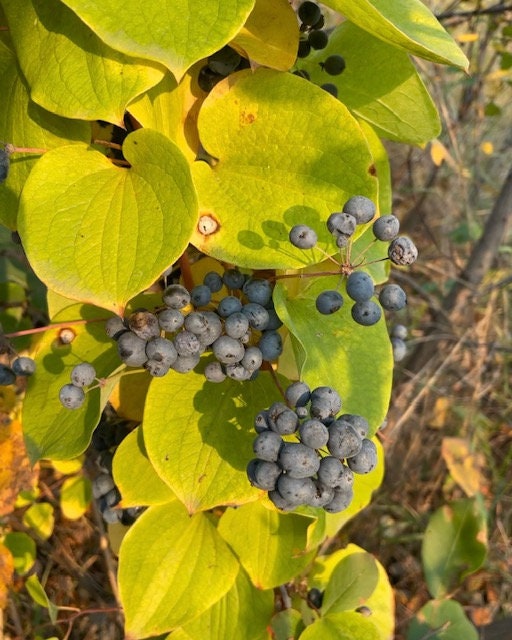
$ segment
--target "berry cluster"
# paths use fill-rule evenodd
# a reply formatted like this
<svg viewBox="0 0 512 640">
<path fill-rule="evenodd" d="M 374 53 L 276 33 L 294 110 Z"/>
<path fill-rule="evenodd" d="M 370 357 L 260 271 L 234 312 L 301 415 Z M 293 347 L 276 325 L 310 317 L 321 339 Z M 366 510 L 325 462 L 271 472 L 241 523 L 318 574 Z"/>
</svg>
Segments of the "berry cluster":
<svg viewBox="0 0 512 640">
<path fill-rule="evenodd" d="M 314 2 L 307 0 L 300 5 L 297 12 L 300 23 L 301 38 L 300 39 L 297 54 L 297 58 L 301 59 L 308 57 L 312 50 L 322 50 L 327 46 L 329 38 L 327 30 L 322 29 L 325 25 L 324 17 L 318 5 Z M 346 69 L 346 63 L 344 57 L 338 54 L 334 54 L 329 56 L 323 61 L 319 63 L 323 71 L 329 75 L 334 76 L 340 75 Z M 319 85 L 336 98 L 338 94 L 337 86 L 330 82 Z M 310 80 L 309 73 L 303 69 L 297 69 L 294 74 L 304 78 Z"/>
<path fill-rule="evenodd" d="M 257 457 L 249 462 L 247 469 L 248 478 L 253 486 L 268 491 L 270 499 L 278 509 L 291 510 L 302 505 L 321 507 L 331 514 L 347 509 L 353 498 L 353 473 L 365 474 L 374 469 L 377 463 L 376 445 L 367 437 L 369 426 L 367 420 L 360 415 L 346 414 L 336 417 L 342 406 L 340 395 L 332 387 L 322 386 L 311 390 L 307 384 L 299 381 L 291 384 L 285 391 L 286 403 L 276 402 L 270 408 L 259 413 L 255 419 L 255 429 L 258 434 L 253 444 L 253 451 Z M 299 442 L 283 439 L 298 434 Z"/>
<path fill-rule="evenodd" d="M 216 272 L 207 273 L 202 283 L 189 290 L 181 284 L 171 284 L 163 292 L 163 307 L 153 312 L 143 308 L 135 311 L 126 318 L 114 317 L 108 320 L 105 327 L 107 335 L 116 341 L 119 358 L 129 367 L 143 367 L 154 377 L 162 377 L 172 369 L 179 373 L 191 372 L 198 364 L 202 354 L 209 350 L 215 359 L 206 365 L 204 372 L 206 379 L 212 382 L 221 382 L 227 377 L 240 381 L 254 379 L 264 363 L 277 360 L 283 349 L 282 337 L 277 330 L 282 324 L 274 308 L 272 297 L 273 287 L 268 280 L 249 276 L 234 268 L 225 270 L 222 276 Z M 82 363 L 73 369 L 70 383 L 61 388 L 59 396 L 63 406 L 70 409 L 80 408 L 85 400 L 85 387 L 92 383 L 96 376 L 93 365 Z M 224 288 L 228 288 L 228 294 L 215 302 L 212 297 Z"/>
<path fill-rule="evenodd" d="M 31 376 L 35 371 L 35 363 L 33 359 L 27 356 L 18 356 L 11 360 L 10 365 L 1 363 L 0 366 L 0 386 L 8 386 L 14 384 L 17 376 L 24 377 Z M 11 352 L 12 350 L 10 346 L 6 347 L 6 352 Z M 0 336 L 2 333 L 2 329 L 0 325 Z"/>
<path fill-rule="evenodd" d="M 117 417 L 109 407 L 102 415 L 100 422 L 93 433 L 90 452 L 95 455 L 98 473 L 95 478 L 92 485 L 93 496 L 104 521 L 109 524 L 121 523 L 125 525 L 131 525 L 144 510 L 144 507 L 133 507 L 121 508 L 119 504 L 121 500 L 121 494 L 112 477 L 112 464 L 114 452 L 117 447 L 131 431 L 133 426 Z"/>
<path fill-rule="evenodd" d="M 407 346 L 405 341 L 408 335 L 407 327 L 401 324 L 396 324 L 392 329 L 390 337 L 393 351 L 393 357 L 395 362 L 401 362 L 406 357 L 407 353 Z"/>
<path fill-rule="evenodd" d="M 397 284 L 389 284 L 382 287 L 378 294 L 379 304 L 372 299 L 375 294 L 375 285 L 370 275 L 362 271 L 357 271 L 351 262 L 340 264 L 340 275 L 347 276 L 346 285 L 346 292 L 353 302 L 351 312 L 354 321 L 364 326 L 371 326 L 380 320 L 383 309 L 390 311 L 397 311 L 405 307 L 407 300 L 406 292 Z M 340 212 L 334 212 L 328 217 L 326 225 L 338 248 L 345 250 L 349 257 L 352 238 L 357 226 L 369 223 L 375 217 L 376 209 L 374 203 L 366 196 L 356 195 L 347 201 Z M 410 265 L 416 260 L 418 252 L 412 240 L 405 236 L 399 236 L 399 222 L 397 217 L 391 214 L 377 218 L 371 227 L 376 241 L 389 242 L 388 259 L 395 265 Z M 304 224 L 297 224 L 289 231 L 289 239 L 293 246 L 304 250 L 313 248 L 317 244 L 318 236 L 314 229 Z M 319 294 L 316 300 L 316 307 L 319 312 L 326 315 L 334 313 L 342 307 L 344 300 L 338 290 L 326 290 Z"/>
<path fill-rule="evenodd" d="M 234 49 L 227 45 L 207 58 L 207 64 L 199 70 L 198 81 L 199 87 L 206 92 L 211 91 L 216 84 L 233 72 L 250 67 L 249 61 L 243 57 Z"/>
<path fill-rule="evenodd" d="M 60 389 L 59 396 L 60 402 L 65 408 L 72 409 L 77 409 L 81 407 L 85 400 L 85 393 L 84 388 L 89 386 L 95 381 L 97 381 L 95 368 L 90 363 L 82 362 L 73 368 L 70 375 L 71 383 L 66 384 Z"/>
</svg>

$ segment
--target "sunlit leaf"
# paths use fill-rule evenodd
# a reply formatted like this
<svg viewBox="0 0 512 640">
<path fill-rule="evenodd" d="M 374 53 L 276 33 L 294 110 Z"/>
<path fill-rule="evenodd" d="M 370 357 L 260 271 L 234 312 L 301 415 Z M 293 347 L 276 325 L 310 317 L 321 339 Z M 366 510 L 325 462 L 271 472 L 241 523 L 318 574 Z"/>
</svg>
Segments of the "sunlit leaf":
<svg viewBox="0 0 512 640">
<path fill-rule="evenodd" d="M 101 306 L 121 314 L 128 300 L 153 283 L 184 251 L 197 219 L 197 205 L 187 162 L 179 150 L 168 138 L 154 131 L 142 129 L 129 134 L 123 145 L 124 156 L 132 165 L 130 169 L 116 167 L 103 155 L 84 146 L 67 146 L 45 154 L 33 169 L 23 191 L 20 209 L 19 231 L 28 257 L 37 275 L 50 287 L 62 295 Z M 48 262 L 48 252 L 52 252 L 52 260 Z"/>
<path fill-rule="evenodd" d="M 254 5 L 254 0 L 165 0 L 156 0 L 143 4 L 121 0 L 108 0 L 92 3 L 88 0 L 63 0 L 102 40 L 115 49 L 132 56 L 138 56 L 161 63 L 169 69 L 178 80 L 193 63 L 215 52 L 232 39 L 244 24 Z"/>
<path fill-rule="evenodd" d="M 329 214 L 340 209 L 352 195 L 361 194 L 376 200 L 377 188 L 372 157 L 366 140 L 357 122 L 342 104 L 324 91 L 303 79 L 291 74 L 260 68 L 256 72 L 242 71 L 217 84 L 203 104 L 198 121 L 200 139 L 207 152 L 216 159 L 211 167 L 205 162 L 197 162 L 192 166 L 194 184 L 198 190 L 200 217 L 192 242 L 206 254 L 242 267 L 259 268 L 292 268 L 320 262 L 325 256 L 318 249 L 300 250 L 290 244 L 288 234 L 293 225 L 303 223 L 312 226 L 318 234 L 320 249 L 334 254 L 332 238 L 324 225 Z"/>
<path fill-rule="evenodd" d="M 203 374 L 192 372 L 185 375 L 171 371 L 164 378 L 155 378 L 151 383 L 146 402 L 143 424 L 143 435 L 149 458 L 160 476 L 170 487 L 190 512 L 209 509 L 219 504 L 241 504 L 257 499 L 259 492 L 249 484 L 246 473 L 246 466 L 253 456 L 252 449 L 254 416 L 280 397 L 269 373 L 261 373 L 255 381 L 242 383 L 227 379 L 221 385 L 206 381 Z"/>
<path fill-rule="evenodd" d="M 30 100 L 27 88 L 13 52 L 0 40 L 0 92 L 5 96 L 9 96 L 9 107 L 2 110 L 0 114 L 0 139 L 4 142 L 9 142 L 18 147 L 41 149 L 51 149 L 60 145 L 76 142 L 88 142 L 90 138 L 90 127 L 87 123 L 61 118 L 44 110 Z M 11 229 L 17 229 L 18 202 L 21 191 L 30 172 L 39 156 L 27 153 L 16 153 L 11 156 L 9 174 L 0 191 L 0 222 Z"/>
<path fill-rule="evenodd" d="M 29 86 L 32 100 L 47 110 L 65 117 L 89 120 L 100 119 L 122 125 L 125 107 L 129 101 L 158 82 L 163 77 L 164 69 L 126 56 L 109 47 L 82 22 L 75 14 L 58 0 L 2 0 L 20 64 Z"/>
<path fill-rule="evenodd" d="M 254 585 L 262 589 L 270 589 L 286 582 L 307 566 L 313 557 L 314 552 L 306 553 L 306 534 L 310 519 L 296 514 L 282 514 L 267 508 L 258 501 L 235 509 L 228 509 L 223 515 L 219 524 L 218 531 L 238 556 L 242 565 L 249 575 Z"/>
<path fill-rule="evenodd" d="M 198 616 L 223 597 L 231 589 L 239 570 L 238 562 L 207 517 L 202 512 L 191 517 L 180 502 L 176 501 L 165 505 L 150 507 L 137 521 L 125 536 L 121 546 L 119 561 L 119 583 L 121 599 L 126 617 L 126 634 L 137 639 L 171 630 Z"/>
<path fill-rule="evenodd" d="M 404 0 L 397 2 L 390 0 L 361 0 L 357 2 L 350 0 L 326 0 L 324 4 L 340 12 L 350 21 L 379 38 L 420 57 L 439 63 L 448 64 L 465 69 L 469 67 L 469 62 L 462 51 L 427 7 L 419 0 Z"/>
</svg>

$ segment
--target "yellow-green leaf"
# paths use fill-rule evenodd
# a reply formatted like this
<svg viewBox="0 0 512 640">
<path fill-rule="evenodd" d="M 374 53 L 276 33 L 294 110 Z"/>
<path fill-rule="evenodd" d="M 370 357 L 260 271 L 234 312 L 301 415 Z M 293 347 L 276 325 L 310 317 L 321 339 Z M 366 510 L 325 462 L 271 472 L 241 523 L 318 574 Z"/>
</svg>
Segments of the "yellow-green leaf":
<svg viewBox="0 0 512 640">
<path fill-rule="evenodd" d="M 296 59 L 299 39 L 299 32 L 297 18 L 295 13 L 287 0 L 256 0 L 255 5 L 244 26 L 235 37 L 231 45 L 240 50 L 254 62 L 272 68 L 286 71 L 292 67 Z"/>
<path fill-rule="evenodd" d="M 261 68 L 254 71 L 241 71 L 216 85 L 203 104 L 198 121 L 200 139 L 207 152 L 216 159 L 211 165 L 197 161 L 192 168 L 200 203 L 200 219 L 192 242 L 204 252 L 219 259 L 252 268 L 292 268 L 320 262 L 324 255 L 317 249 L 305 251 L 293 248 L 287 235 L 294 224 L 304 223 L 314 227 L 319 237 L 319 250 L 334 252 L 332 238 L 325 227 L 325 221 L 331 212 L 339 210 L 352 195 L 361 194 L 376 200 L 377 186 L 371 153 L 361 128 L 345 106 L 322 89 L 292 74 Z"/>
<path fill-rule="evenodd" d="M 15 146 L 24 148 L 51 149 L 58 146 L 75 142 L 88 142 L 91 136 L 90 125 L 84 122 L 61 118 L 46 111 L 30 100 L 25 81 L 21 74 L 15 56 L 9 47 L 0 40 L 0 91 L 4 98 L 5 107 L 0 112 L 0 140 L 11 143 Z M 8 177 L 0 190 L 0 222 L 11 229 L 17 229 L 18 202 L 21 191 L 30 172 L 39 156 L 26 153 L 17 153 L 12 155 Z"/>
<path fill-rule="evenodd" d="M 115 453 L 113 461 L 113 474 L 115 482 L 121 493 L 122 499 L 121 507 L 163 504 L 173 501 L 176 497 L 170 488 L 158 475 L 148 458 L 143 440 L 141 428 L 137 428 L 124 438 Z"/>
<path fill-rule="evenodd" d="M 308 71 L 312 81 L 318 84 L 329 82 L 338 87 L 338 99 L 348 107 L 353 114 L 369 123 L 379 135 L 392 140 L 415 144 L 423 144 L 440 134 L 440 121 L 436 108 L 417 71 L 406 52 L 386 43 L 349 22 L 345 22 L 330 33 L 328 46 L 320 51 L 314 52 L 297 66 Z M 328 56 L 334 54 L 341 54 L 346 64 L 345 70 L 338 76 L 329 76 L 320 65 Z"/>
<path fill-rule="evenodd" d="M 24 188 L 20 205 L 19 231 L 29 260 L 36 273 L 48 286 L 64 296 L 91 303 L 122 314 L 128 300 L 153 283 L 184 251 L 197 219 L 197 204 L 187 162 L 177 147 L 166 136 L 151 130 L 142 129 L 129 134 L 123 145 L 124 155 L 132 166 L 128 169 L 116 167 L 101 153 L 79 145 L 62 147 L 44 155 L 34 168 Z"/>
<path fill-rule="evenodd" d="M 35 503 L 26 510 L 23 516 L 23 524 L 34 532 L 37 536 L 43 540 L 49 538 L 53 531 L 55 517 L 54 516 L 54 508 L 50 503 L 44 502 L 39 503 Z"/>
<path fill-rule="evenodd" d="M 244 24 L 254 5 L 254 0 L 162 0 L 140 3 L 133 0 L 103 0 L 97 3 L 86 0 L 63 0 L 102 40 L 112 47 L 126 54 L 156 61 L 167 67 L 179 81 L 187 69 L 194 63 L 220 49 L 232 39 Z"/>
<path fill-rule="evenodd" d="M 413 54 L 431 61 L 455 66 L 464 69 L 468 69 L 469 63 L 465 55 L 428 8 L 419 0 L 402 0 L 398 2 L 393 0 L 325 0 L 326 5 L 340 12 L 349 20 L 373 35 Z"/>
<path fill-rule="evenodd" d="M 90 503 L 92 496 L 91 481 L 82 475 L 76 475 L 65 480 L 62 486 L 60 496 L 60 505 L 64 516 L 69 519 L 78 519 L 85 513 Z"/>
<path fill-rule="evenodd" d="M 239 570 L 239 564 L 229 548 L 205 514 L 200 513 L 190 517 L 183 505 L 177 501 L 164 505 L 151 507 L 141 516 L 124 537 L 119 555 L 119 588 L 126 619 L 126 632 L 131 638 L 138 639 L 162 633 L 184 624 L 202 613 L 219 600 L 231 589 Z"/>
<path fill-rule="evenodd" d="M 31 98 L 39 105 L 50 111 L 66 117 L 88 120 L 102 119 L 122 126 L 125 107 L 129 101 L 161 80 L 165 70 L 157 65 L 130 58 L 112 49 L 103 42 L 69 9 L 58 0 L 3 0 L 3 6 L 9 22 L 9 26 L 20 64 L 30 89 Z"/>
</svg>

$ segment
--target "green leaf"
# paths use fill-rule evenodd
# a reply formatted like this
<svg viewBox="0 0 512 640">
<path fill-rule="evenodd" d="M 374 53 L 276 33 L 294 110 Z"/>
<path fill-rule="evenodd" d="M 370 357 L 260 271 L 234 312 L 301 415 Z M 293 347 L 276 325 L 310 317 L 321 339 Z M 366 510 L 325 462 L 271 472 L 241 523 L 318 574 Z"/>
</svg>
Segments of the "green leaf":
<svg viewBox="0 0 512 640">
<path fill-rule="evenodd" d="M 324 595 L 322 609 L 323 613 L 335 613 L 355 609 L 366 602 L 367 598 L 373 593 L 378 582 L 378 569 L 374 559 L 369 553 L 353 553 L 343 558 L 334 569 L 327 584 Z"/>
<path fill-rule="evenodd" d="M 37 345 L 35 354 L 36 373 L 28 379 L 27 393 L 23 405 L 22 420 L 25 441 L 29 457 L 32 463 L 44 457 L 57 460 L 75 458 L 86 449 L 111 389 L 111 384 L 106 385 L 104 395 L 97 388 L 88 392 L 83 407 L 74 411 L 63 407 L 59 400 L 59 389 L 70 381 L 70 374 L 73 367 L 83 361 L 92 363 L 99 377 L 106 377 L 120 365 L 115 345 L 105 334 L 103 323 L 93 322 L 107 314 L 98 308 L 82 305 L 76 305 L 66 309 L 52 320 L 60 325 L 48 330 Z M 59 332 L 66 327 L 66 321 L 71 321 L 69 327 L 76 335 L 70 346 L 59 344 Z M 88 324 L 72 324 L 75 320 L 89 321 Z"/>
<path fill-rule="evenodd" d="M 199 138 L 197 130 L 197 115 L 205 95 L 196 82 L 199 71 L 204 65 L 200 63 L 195 65 L 186 73 L 178 84 L 170 72 L 166 74 L 162 81 L 132 102 L 127 109 L 143 127 L 157 130 L 171 139 L 180 149 L 190 163 L 194 161 L 199 151 Z"/>
<path fill-rule="evenodd" d="M 122 507 L 162 504 L 170 502 L 176 499 L 175 495 L 166 483 L 158 476 L 147 455 L 142 435 L 142 429 L 136 428 L 123 440 L 116 450 L 113 461 L 113 475 L 122 497 Z"/>
<path fill-rule="evenodd" d="M 328 46 L 320 51 L 315 52 L 297 66 L 306 69 L 314 83 L 330 82 L 337 86 L 339 100 L 349 108 L 353 114 L 371 124 L 380 136 L 410 144 L 423 144 L 437 136 L 441 127 L 439 117 L 435 106 L 407 53 L 371 35 L 350 22 L 345 22 L 330 33 Z M 321 63 L 331 54 L 341 54 L 346 62 L 346 69 L 339 76 L 330 76 L 322 70 Z"/>
<path fill-rule="evenodd" d="M 242 565 L 249 575 L 253 584 L 260 589 L 270 589 L 289 581 L 307 566 L 311 561 L 315 552 L 306 553 L 307 528 L 311 522 L 309 518 L 295 514 L 283 514 L 264 506 L 259 501 L 233 509 L 228 509 L 221 518 L 218 528 L 219 533 L 228 543 L 238 556 Z"/>
<path fill-rule="evenodd" d="M 246 466 L 252 457 L 253 425 L 255 415 L 280 397 L 269 373 L 261 373 L 257 379 L 248 383 L 240 383 L 227 378 L 222 384 L 209 383 L 201 373 L 192 372 L 185 375 L 172 371 L 162 378 L 155 378 L 151 383 L 147 397 L 143 423 L 143 435 L 149 458 L 158 473 L 191 512 L 210 509 L 216 505 L 229 504 L 240 504 L 257 499 L 259 492 L 249 484 L 246 473 Z"/>
<path fill-rule="evenodd" d="M 25 581 L 25 586 L 28 592 L 36 604 L 38 604 L 48 610 L 48 614 L 52 623 L 56 622 L 59 609 L 48 597 L 37 575 L 32 573 Z"/>
<path fill-rule="evenodd" d="M 127 9 L 125 0 L 108 0 L 92 3 L 88 0 L 63 0 L 102 40 L 112 47 L 126 54 L 156 61 L 167 67 L 174 75 L 178 81 L 192 64 L 218 50 L 232 39 L 244 24 L 254 5 L 254 0 L 162 0 L 154 0 L 143 5 L 131 3 Z"/>
<path fill-rule="evenodd" d="M 123 126 L 124 111 L 129 101 L 161 80 L 165 69 L 126 56 L 110 48 L 103 42 L 70 10 L 58 0 L 2 0 L 20 65 L 29 86 L 31 98 L 43 108 L 65 117 L 89 120 L 100 119 Z"/>
<path fill-rule="evenodd" d="M 426 638 L 432 640 L 476 640 L 480 637 L 477 630 L 467 617 L 462 606 L 454 600 L 433 600 L 426 603 L 412 621 L 407 631 L 407 640 L 422 640 Z"/>
<path fill-rule="evenodd" d="M 78 519 L 85 513 L 91 501 L 92 495 L 91 483 L 89 479 L 81 475 L 77 475 L 66 479 L 63 483 L 60 494 L 60 505 L 64 516 L 69 519 Z"/>
<path fill-rule="evenodd" d="M 272 618 L 271 626 L 273 635 L 272 637 L 276 640 L 288 640 L 299 637 L 299 632 L 304 626 L 300 612 L 294 609 L 286 609 L 279 612 Z"/>
<path fill-rule="evenodd" d="M 483 507 L 478 499 L 466 499 L 447 504 L 440 508 L 431 516 L 424 535 L 422 547 L 422 558 L 426 580 L 430 593 L 436 598 L 441 598 L 446 595 L 460 584 L 464 578 L 480 568 L 484 562 L 487 552 L 487 532 L 486 515 Z"/>
<path fill-rule="evenodd" d="M 39 161 L 30 174 L 21 197 L 19 229 L 28 258 L 37 275 L 51 288 L 64 296 L 95 304 L 122 314 L 127 301 L 139 292 L 149 287 L 184 251 L 197 219 L 196 199 L 187 162 L 177 147 L 167 138 L 158 132 L 142 129 L 132 133 L 124 140 L 123 153 L 132 166 L 129 170 L 117 167 L 100 153 L 79 145 L 62 147 L 46 154 Z"/>
<path fill-rule="evenodd" d="M 366 138 L 372 154 L 379 186 L 378 201 L 378 208 L 382 216 L 392 211 L 393 201 L 392 194 L 391 171 L 389 159 L 386 149 L 377 134 L 374 128 L 363 119 L 359 123 Z M 360 240 L 364 237 L 363 235 Z"/>
<path fill-rule="evenodd" d="M 322 290 L 338 288 L 340 276 L 327 276 L 301 279 L 294 290 L 287 280 L 278 281 L 274 293 L 274 301 L 278 315 L 299 343 L 298 358 L 301 362 L 300 377 L 313 388 L 322 385 L 330 385 L 340 393 L 343 403 L 342 412 L 363 415 L 369 422 L 372 436 L 386 417 L 390 398 L 393 362 L 390 343 L 384 319 L 372 326 L 361 326 L 353 321 L 350 310 L 351 300 L 344 294 L 344 304 L 338 312 L 329 316 L 319 314 L 315 306 L 315 299 Z M 317 267 L 309 270 L 321 273 L 321 269 Z"/>
<path fill-rule="evenodd" d="M 376 627 L 371 620 L 364 618 L 361 614 L 353 612 L 337 613 L 329 614 L 319 619 L 309 626 L 306 629 L 300 636 L 300 640 L 380 640 L 380 636 Z"/>
<path fill-rule="evenodd" d="M 388 640 L 394 636 L 395 618 L 394 594 L 385 569 L 378 561 L 374 559 L 378 572 L 378 582 L 374 590 L 365 600 L 365 605 L 371 612 L 371 620 L 377 628 L 382 640 Z M 350 544 L 343 549 L 338 550 L 328 556 L 318 556 L 308 576 L 308 588 L 315 587 L 324 591 L 333 573 L 343 560 L 362 553 L 364 549 L 354 544 Z"/>
<path fill-rule="evenodd" d="M 362 194 L 376 200 L 377 181 L 373 174 L 373 162 L 367 142 L 357 122 L 343 105 L 321 89 L 292 74 L 260 68 L 255 71 L 242 71 L 217 84 L 203 104 L 198 121 L 200 139 L 207 152 L 217 159 L 211 167 L 204 162 L 195 162 L 192 171 L 200 202 L 199 224 L 192 241 L 200 250 L 221 260 L 252 268 L 297 268 L 320 262 L 325 256 L 319 249 L 304 251 L 293 247 L 288 239 L 289 228 L 298 223 L 309 224 L 318 232 L 320 250 L 334 252 L 332 237 L 324 226 L 328 215 L 337 210 L 353 195 Z"/>
<path fill-rule="evenodd" d="M 357 2 L 353 0 L 326 0 L 325 4 L 341 13 L 349 20 L 373 35 L 393 45 L 404 49 L 413 54 L 431 61 L 455 66 L 467 70 L 469 66 L 469 62 L 462 51 L 427 7 L 419 0 L 403 0 L 399 3 L 392 0 L 361 0 Z"/>
<path fill-rule="evenodd" d="M 287 0 L 256 0 L 255 5 L 244 26 L 233 39 L 231 46 L 241 50 L 250 60 L 267 67 L 285 71 L 291 68 L 296 61 L 299 37 L 299 30 L 296 14 Z"/>
<path fill-rule="evenodd" d="M 243 640 L 261 640 L 264 636 L 274 609 L 274 595 L 272 590 L 260 591 L 252 585 L 243 569 L 240 569 L 237 579 L 229 592 L 202 615 L 184 626 L 184 630 L 192 640 L 203 640 L 207 638 L 243 638 Z"/>
<path fill-rule="evenodd" d="M 0 91 L 3 96 L 9 96 L 8 107 L 0 111 L 0 140 L 11 143 L 18 147 L 49 149 L 76 141 L 86 142 L 90 140 L 90 124 L 60 118 L 46 111 L 30 101 L 25 82 L 20 73 L 16 59 L 10 48 L 0 40 Z M 17 229 L 18 200 L 24 184 L 38 157 L 37 155 L 24 153 L 12 154 L 8 176 L 0 191 L 0 223 L 12 229 Z"/>
<path fill-rule="evenodd" d="M 43 540 L 49 539 L 53 531 L 55 518 L 53 506 L 50 503 L 42 502 L 32 504 L 25 512 L 23 516 L 23 524 L 34 532 L 37 536 Z"/>
<path fill-rule="evenodd" d="M 36 558 L 36 543 L 29 535 L 23 532 L 8 532 L 5 536 L 2 542 L 9 550 L 13 557 L 15 571 L 21 576 L 31 570 Z"/>
<path fill-rule="evenodd" d="M 184 624 L 202 613 L 223 597 L 231 589 L 240 568 L 237 561 L 208 518 L 203 513 L 190 517 L 181 503 L 173 502 L 165 505 L 150 507 L 136 522 L 128 532 L 122 542 L 119 558 L 119 588 L 126 619 L 126 634 L 136 639 L 165 632 Z"/>
</svg>

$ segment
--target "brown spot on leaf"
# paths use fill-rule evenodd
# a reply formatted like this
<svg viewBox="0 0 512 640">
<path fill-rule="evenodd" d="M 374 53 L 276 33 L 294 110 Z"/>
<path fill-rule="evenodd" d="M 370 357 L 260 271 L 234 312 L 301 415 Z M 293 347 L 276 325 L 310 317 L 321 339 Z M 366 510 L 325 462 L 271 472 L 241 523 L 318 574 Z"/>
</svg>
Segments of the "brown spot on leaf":
<svg viewBox="0 0 512 640">
<path fill-rule="evenodd" d="M 256 120 L 256 116 L 254 113 L 248 112 L 243 111 L 240 115 L 240 123 L 242 126 L 251 124 Z"/>
<path fill-rule="evenodd" d="M 220 224 L 218 220 L 210 213 L 200 216 L 198 223 L 198 232 L 204 236 L 208 236 L 218 232 L 220 228 Z"/>
<path fill-rule="evenodd" d="M 373 176 L 377 176 L 377 170 L 374 164 L 371 164 L 368 170 L 369 174 Z"/>
</svg>

